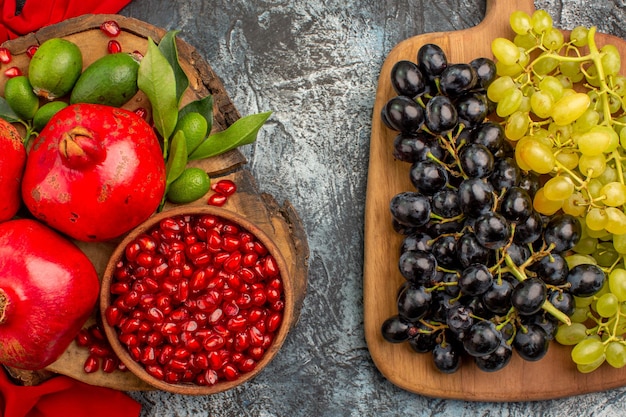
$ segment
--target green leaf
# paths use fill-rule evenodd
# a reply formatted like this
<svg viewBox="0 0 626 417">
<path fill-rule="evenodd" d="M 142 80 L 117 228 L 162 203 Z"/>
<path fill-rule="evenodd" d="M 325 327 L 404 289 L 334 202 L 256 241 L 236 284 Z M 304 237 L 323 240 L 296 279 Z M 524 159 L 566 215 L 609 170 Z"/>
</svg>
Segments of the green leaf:
<svg viewBox="0 0 626 417">
<path fill-rule="evenodd" d="M 166 184 L 169 185 L 179 177 L 185 169 L 188 161 L 187 154 L 187 146 L 185 136 L 183 131 L 177 131 L 173 137 L 171 142 L 169 155 L 166 167 Z"/>
<path fill-rule="evenodd" d="M 206 158 L 222 154 L 239 146 L 252 143 L 256 140 L 258 132 L 272 112 L 267 112 L 245 116 L 239 119 L 225 130 L 210 135 L 189 157 L 190 160 Z"/>
<path fill-rule="evenodd" d="M 19 116 L 13 111 L 8 103 L 4 97 L 0 97 L 0 117 L 10 123 L 20 122 Z"/>
<path fill-rule="evenodd" d="M 207 121 L 208 129 L 207 127 L 207 132 L 211 132 L 212 128 L 213 120 L 213 95 L 209 95 L 201 99 L 191 102 L 184 107 L 179 111 L 179 119 L 183 117 L 186 114 L 192 112 L 196 112 L 204 116 Z"/>
<path fill-rule="evenodd" d="M 178 104 L 176 96 L 175 76 L 172 67 L 151 38 L 148 38 L 148 48 L 146 53 L 140 64 L 138 75 L 138 88 L 145 93 L 151 103 L 154 123 L 156 129 L 166 142 L 174 131 L 178 118 Z"/>
<path fill-rule="evenodd" d="M 180 104 L 182 96 L 189 85 L 189 81 L 187 76 L 180 65 L 176 43 L 176 36 L 181 30 L 172 30 L 167 32 L 161 40 L 158 46 L 159 49 L 163 55 L 167 60 L 174 71 L 177 103 Z"/>
</svg>

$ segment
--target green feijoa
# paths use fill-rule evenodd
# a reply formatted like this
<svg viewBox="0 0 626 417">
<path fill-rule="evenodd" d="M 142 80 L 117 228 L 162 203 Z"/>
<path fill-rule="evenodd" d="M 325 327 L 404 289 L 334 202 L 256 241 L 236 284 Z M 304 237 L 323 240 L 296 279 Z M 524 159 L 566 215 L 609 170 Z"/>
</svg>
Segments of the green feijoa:
<svg viewBox="0 0 626 417">
<path fill-rule="evenodd" d="M 33 91 L 31 84 L 26 76 L 21 75 L 8 79 L 5 85 L 4 97 L 7 102 L 13 111 L 24 121 L 32 119 L 39 107 L 39 98 Z"/>
<path fill-rule="evenodd" d="M 199 113 L 195 112 L 189 112 L 181 117 L 178 121 L 175 131 L 180 131 L 184 132 L 187 145 L 187 152 L 190 154 L 202 143 L 207 136 L 208 132 L 208 123 L 205 117 Z"/>
<path fill-rule="evenodd" d="M 209 191 L 210 187 L 210 178 L 205 170 L 195 167 L 191 167 L 185 169 L 179 177 L 170 184 L 167 194 L 168 200 L 174 203 L 183 204 L 189 203 L 199 199 Z"/>
<path fill-rule="evenodd" d="M 55 114 L 60 110 L 68 106 L 68 104 L 62 101 L 53 101 L 43 105 L 38 109 L 33 118 L 33 127 L 35 131 L 40 132 L 45 126 L 54 114 Z"/>
<path fill-rule="evenodd" d="M 83 103 L 101 104 L 116 107 L 120 107 L 134 96 L 138 90 L 137 80 L 139 64 L 130 54 L 120 52 L 103 56 L 88 66 L 81 75 L 73 88 L 70 98 L 70 104 Z"/>
<path fill-rule="evenodd" d="M 70 41 L 60 38 L 52 38 L 41 44 L 31 59 L 28 71 L 28 77 L 35 93 L 36 94 L 49 100 L 61 97 L 69 93 L 78 79 L 82 71 L 83 65 L 82 53 L 77 45 Z"/>
</svg>

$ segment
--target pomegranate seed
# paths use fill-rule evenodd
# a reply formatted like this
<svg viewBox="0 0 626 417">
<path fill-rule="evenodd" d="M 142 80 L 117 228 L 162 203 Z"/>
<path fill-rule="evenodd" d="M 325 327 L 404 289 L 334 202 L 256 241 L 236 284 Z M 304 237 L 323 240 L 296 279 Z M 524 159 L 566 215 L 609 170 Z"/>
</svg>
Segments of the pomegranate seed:
<svg viewBox="0 0 626 417">
<path fill-rule="evenodd" d="M 242 372 L 249 372 L 253 370 L 256 366 L 257 362 L 254 359 L 250 358 L 245 358 L 242 362 L 238 364 L 238 369 Z"/>
<path fill-rule="evenodd" d="M 226 202 L 228 197 L 222 194 L 214 193 L 208 199 L 207 203 L 210 205 L 219 207 L 223 206 Z"/>
<path fill-rule="evenodd" d="M 77 335 L 75 339 L 78 346 L 83 347 L 87 347 L 91 345 L 92 341 L 92 340 L 89 333 L 86 329 L 81 329 Z"/>
<path fill-rule="evenodd" d="M 164 372 L 162 367 L 158 365 L 149 365 L 145 367 L 145 370 L 152 376 L 157 379 L 162 380 L 164 379 Z"/>
<path fill-rule="evenodd" d="M 9 64 L 12 60 L 12 55 L 8 48 L 2 47 L 0 47 L 0 63 L 5 64 Z"/>
<path fill-rule="evenodd" d="M 88 350 L 91 356 L 102 358 L 110 356 L 112 353 L 110 349 L 105 346 L 99 345 L 91 345 Z"/>
<path fill-rule="evenodd" d="M 232 381 L 236 380 L 239 376 L 239 372 L 235 366 L 231 364 L 227 364 L 223 369 L 224 375 L 227 380 Z"/>
<path fill-rule="evenodd" d="M 97 358 L 90 355 L 86 360 L 83 367 L 85 373 L 91 373 L 96 372 L 99 368 L 99 362 Z"/>
<path fill-rule="evenodd" d="M 116 266 L 110 292 L 117 297 L 105 311 L 105 318 L 118 329 L 120 342 L 126 346 L 131 357 L 143 366 L 149 374 L 171 383 L 189 383 L 209 385 L 250 372 L 265 355 L 282 323 L 284 306 L 283 286 L 278 265 L 265 246 L 255 236 L 232 222 L 213 215 L 177 216 L 166 218 L 125 247 L 125 255 Z M 107 358 L 107 370 L 118 368 L 120 361 L 103 345 L 89 346 L 92 357 L 102 357 L 102 368 Z"/>
<path fill-rule="evenodd" d="M 7 78 L 11 78 L 22 75 L 22 71 L 17 67 L 11 67 L 6 70 L 5 70 L 4 74 Z"/>
<path fill-rule="evenodd" d="M 116 40 L 110 40 L 107 45 L 107 49 L 108 53 L 113 54 L 122 52 L 122 47 L 120 43 Z"/>
<path fill-rule="evenodd" d="M 267 321 L 267 329 L 268 331 L 273 332 L 277 331 L 280 326 L 282 322 L 282 314 L 276 312 L 269 316 L 269 317 Z"/>
<path fill-rule="evenodd" d="M 102 364 L 102 370 L 107 373 L 111 373 L 118 369 L 118 362 L 119 362 L 116 358 L 110 357 L 108 357 L 103 359 Z"/>
<path fill-rule="evenodd" d="M 31 45 L 26 49 L 26 53 L 29 58 L 32 58 L 38 49 L 38 45 Z"/>
<path fill-rule="evenodd" d="M 101 328 L 98 324 L 93 324 L 88 327 L 88 330 L 92 338 L 94 338 L 94 339 L 102 342 L 106 341 L 106 337 L 103 332 Z"/>
<path fill-rule="evenodd" d="M 105 34 L 110 37 L 116 37 L 121 33 L 121 29 L 119 25 L 116 21 L 112 20 L 110 20 L 103 22 L 100 26 L 100 30 Z"/>
<path fill-rule="evenodd" d="M 135 50 L 130 53 L 130 54 L 137 62 L 141 62 L 141 61 L 144 57 L 143 53 L 137 50 Z"/>
<path fill-rule="evenodd" d="M 145 120 L 147 119 L 148 113 L 146 109 L 142 107 L 140 107 L 134 110 L 135 115 L 136 114 L 140 117 Z"/>
<path fill-rule="evenodd" d="M 212 184 L 211 189 L 217 193 L 221 194 L 225 196 L 230 196 L 236 192 L 237 188 L 236 184 L 230 180 L 225 179 L 215 182 L 217 183 Z"/>
</svg>

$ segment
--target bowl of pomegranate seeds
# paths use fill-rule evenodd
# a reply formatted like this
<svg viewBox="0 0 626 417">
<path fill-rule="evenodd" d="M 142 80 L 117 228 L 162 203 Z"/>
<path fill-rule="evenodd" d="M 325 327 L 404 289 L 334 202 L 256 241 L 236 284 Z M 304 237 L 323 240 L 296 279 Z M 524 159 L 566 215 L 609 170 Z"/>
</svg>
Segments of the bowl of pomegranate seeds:
<svg viewBox="0 0 626 417">
<path fill-rule="evenodd" d="M 289 330 L 287 319 L 293 315 L 292 291 L 286 263 L 277 246 L 262 230 L 238 214 L 221 208 L 208 206 L 191 208 L 182 207 L 157 214 L 128 235 L 114 251 L 103 276 L 100 305 L 104 330 L 115 352 L 130 371 L 155 388 L 176 393 L 195 395 L 211 394 L 227 390 L 256 376 L 273 358 L 282 345 Z"/>
</svg>

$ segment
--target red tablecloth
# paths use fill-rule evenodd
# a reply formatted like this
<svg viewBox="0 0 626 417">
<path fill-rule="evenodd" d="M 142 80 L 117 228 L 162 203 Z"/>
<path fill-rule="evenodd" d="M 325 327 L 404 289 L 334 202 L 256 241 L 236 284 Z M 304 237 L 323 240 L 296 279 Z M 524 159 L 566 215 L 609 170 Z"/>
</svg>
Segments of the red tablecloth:
<svg viewBox="0 0 626 417">
<path fill-rule="evenodd" d="M 44 0 L 27 0 L 20 13 L 16 16 L 16 0 L 0 0 L 1 7 L 0 38 L 0 43 L 13 38 L 35 31 L 44 26 L 60 22 L 66 19 L 86 14 L 96 14 L 117 13 L 132 0 Z"/>
</svg>

